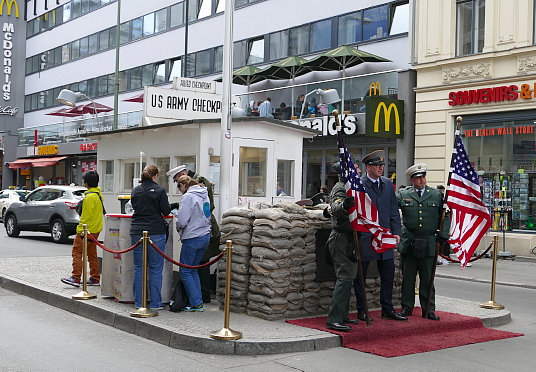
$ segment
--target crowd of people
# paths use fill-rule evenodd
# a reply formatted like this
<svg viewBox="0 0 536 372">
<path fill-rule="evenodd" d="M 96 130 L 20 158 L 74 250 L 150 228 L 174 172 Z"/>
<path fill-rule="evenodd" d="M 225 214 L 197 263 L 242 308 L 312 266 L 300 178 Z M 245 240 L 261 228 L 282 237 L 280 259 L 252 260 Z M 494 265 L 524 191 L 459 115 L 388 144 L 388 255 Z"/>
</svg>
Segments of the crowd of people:
<svg viewBox="0 0 536 372">
<path fill-rule="evenodd" d="M 275 108 L 272 107 L 271 98 L 267 97 L 265 101 L 250 101 L 246 108 L 246 116 L 254 116 L 274 118 L 282 120 L 290 120 L 294 116 L 302 118 L 307 118 L 313 115 L 316 117 L 326 115 L 328 114 L 329 108 L 326 104 L 316 102 L 316 98 L 313 97 L 310 102 L 305 101 L 305 95 L 302 94 L 297 97 L 294 108 L 294 114 L 292 111 L 292 107 L 283 102 L 280 103 L 279 107 Z"/>
</svg>

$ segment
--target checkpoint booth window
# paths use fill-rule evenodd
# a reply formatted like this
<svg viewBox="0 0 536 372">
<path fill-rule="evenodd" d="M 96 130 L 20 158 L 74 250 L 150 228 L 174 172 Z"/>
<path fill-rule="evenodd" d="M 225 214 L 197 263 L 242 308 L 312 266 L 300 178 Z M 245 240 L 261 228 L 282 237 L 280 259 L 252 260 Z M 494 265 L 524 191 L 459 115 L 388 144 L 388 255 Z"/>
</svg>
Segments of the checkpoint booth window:
<svg viewBox="0 0 536 372">
<path fill-rule="evenodd" d="M 254 197 L 263 196 L 266 194 L 267 162 L 267 148 L 245 147 L 241 146 L 239 152 L 239 196 L 247 196 Z"/>
<path fill-rule="evenodd" d="M 293 196 L 293 184 L 294 164 L 294 160 L 287 160 L 277 159 L 277 175 L 276 196 Z"/>
<path fill-rule="evenodd" d="M 180 165 L 186 165 L 186 169 L 193 172 L 197 173 L 197 165 L 196 167 L 197 155 L 182 155 L 174 157 L 175 163 L 174 165 L 170 165 L 170 169 L 174 168 Z M 168 177 L 170 183 L 168 184 L 172 185 L 170 191 L 168 188 L 168 193 L 176 195 L 182 195 L 176 186 L 171 177 Z M 209 178 L 210 182 L 213 180 Z"/>
<path fill-rule="evenodd" d="M 102 186 L 102 191 L 105 192 L 113 192 L 114 182 L 114 160 L 106 160 L 102 162 L 101 163 L 101 169 L 103 169 L 104 170 Z"/>
<path fill-rule="evenodd" d="M 166 174 L 170 169 L 170 156 L 166 157 L 158 157 L 152 158 L 152 164 L 156 165 L 159 170 L 158 178 L 156 182 L 161 186 L 165 188 L 167 193 L 169 194 L 170 188 L 169 190 L 170 185 L 169 180 L 170 179 Z"/>
<path fill-rule="evenodd" d="M 147 165 L 145 159 L 142 162 L 141 167 L 139 158 L 137 159 L 126 159 L 122 160 L 122 172 L 123 176 L 121 180 L 122 184 L 120 188 L 124 191 L 121 192 L 128 192 L 137 185 L 141 175 L 141 170 Z"/>
</svg>

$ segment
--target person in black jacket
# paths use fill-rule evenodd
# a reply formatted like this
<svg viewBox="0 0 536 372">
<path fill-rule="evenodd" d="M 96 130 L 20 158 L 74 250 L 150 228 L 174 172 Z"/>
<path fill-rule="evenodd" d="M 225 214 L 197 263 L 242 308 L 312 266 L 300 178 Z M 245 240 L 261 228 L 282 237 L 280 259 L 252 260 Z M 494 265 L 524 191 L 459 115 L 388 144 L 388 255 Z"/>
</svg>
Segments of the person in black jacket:
<svg viewBox="0 0 536 372">
<path fill-rule="evenodd" d="M 169 203 L 165 189 L 156 183 L 159 171 L 155 165 L 147 165 L 142 172 L 140 184 L 132 189 L 131 201 L 134 211 L 130 231 L 131 244 L 133 245 L 140 240 L 144 231 L 148 231 L 150 239 L 161 251 L 165 251 L 166 237 L 166 231 L 167 227 L 162 216 L 168 216 L 172 208 Z M 150 246 L 148 252 L 148 264 L 150 299 L 150 308 L 156 310 L 163 309 L 161 292 L 164 258 Z M 135 307 L 138 308 L 142 307 L 142 273 L 143 249 L 141 244 L 133 250 L 134 256 L 134 282 L 133 287 Z"/>
</svg>

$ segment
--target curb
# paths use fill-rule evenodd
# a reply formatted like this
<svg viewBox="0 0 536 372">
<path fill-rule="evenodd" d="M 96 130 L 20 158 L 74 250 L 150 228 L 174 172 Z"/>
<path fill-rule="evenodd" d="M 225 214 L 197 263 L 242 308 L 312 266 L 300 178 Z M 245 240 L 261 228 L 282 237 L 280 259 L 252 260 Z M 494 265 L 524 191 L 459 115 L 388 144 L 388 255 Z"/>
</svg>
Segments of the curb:
<svg viewBox="0 0 536 372">
<path fill-rule="evenodd" d="M 466 277 L 454 276 L 456 275 L 442 274 L 436 273 L 436 277 L 442 278 L 459 280 L 483 283 L 491 284 L 491 280 Z M 536 285 L 524 284 L 520 283 L 506 282 L 496 281 L 496 285 L 510 286 L 531 289 L 536 289 Z"/>
</svg>

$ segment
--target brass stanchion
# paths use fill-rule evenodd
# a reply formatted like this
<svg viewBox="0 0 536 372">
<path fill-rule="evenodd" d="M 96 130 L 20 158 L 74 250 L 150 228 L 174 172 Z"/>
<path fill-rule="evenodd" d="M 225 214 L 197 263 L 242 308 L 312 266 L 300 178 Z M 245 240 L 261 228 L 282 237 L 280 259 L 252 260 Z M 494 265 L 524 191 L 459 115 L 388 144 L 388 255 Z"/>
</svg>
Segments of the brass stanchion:
<svg viewBox="0 0 536 372">
<path fill-rule="evenodd" d="M 415 295 L 419 295 L 419 277 L 417 273 L 415 281 Z"/>
<path fill-rule="evenodd" d="M 242 333 L 229 328 L 230 318 L 230 301 L 231 279 L 231 271 L 232 249 L 232 241 L 227 239 L 226 244 L 226 280 L 224 306 L 224 326 L 221 330 L 212 332 L 210 336 L 215 339 L 231 340 L 238 339 L 242 338 Z"/>
<path fill-rule="evenodd" d="M 148 243 L 149 239 L 148 235 L 148 231 L 143 231 L 143 238 L 142 265 L 142 307 L 130 312 L 131 317 L 153 317 L 158 315 L 158 311 L 147 308 L 147 267 L 148 247 Z"/>
<path fill-rule="evenodd" d="M 97 295 L 92 293 L 87 292 L 87 239 L 89 232 L 88 228 L 86 223 L 82 225 L 83 229 L 82 233 L 83 235 L 83 244 L 82 255 L 83 255 L 82 274 L 81 278 L 82 284 L 82 291 L 72 296 L 73 299 L 83 300 L 92 299 L 97 297 Z"/>
<path fill-rule="evenodd" d="M 484 308 L 495 309 L 504 309 L 504 306 L 496 302 L 495 301 L 495 295 L 496 273 L 497 268 L 498 246 L 498 241 L 499 239 L 497 235 L 495 235 L 494 238 L 493 259 L 491 289 L 491 301 L 480 304 L 480 307 Z"/>
</svg>

